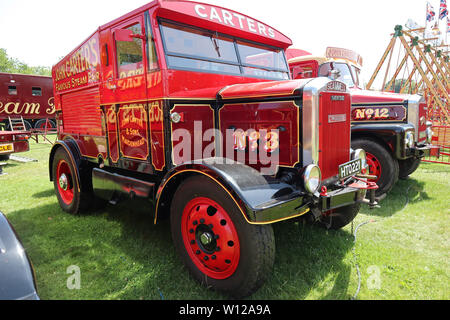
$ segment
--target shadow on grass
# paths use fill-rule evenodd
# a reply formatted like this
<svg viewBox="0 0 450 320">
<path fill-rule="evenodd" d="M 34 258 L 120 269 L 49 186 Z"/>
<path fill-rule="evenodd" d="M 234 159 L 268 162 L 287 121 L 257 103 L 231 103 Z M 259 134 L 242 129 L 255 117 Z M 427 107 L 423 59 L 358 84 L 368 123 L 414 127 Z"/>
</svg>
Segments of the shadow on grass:
<svg viewBox="0 0 450 320">
<path fill-rule="evenodd" d="M 45 198 L 55 196 L 55 192 L 53 188 L 39 192 L 35 193 L 31 196 L 34 198 Z"/>
<path fill-rule="evenodd" d="M 172 241 L 169 220 L 162 220 L 154 225 L 152 212 L 131 202 L 124 202 L 114 207 L 109 206 L 97 213 L 75 216 L 64 213 L 57 204 L 48 205 L 9 213 L 8 217 L 19 235 L 36 269 L 38 286 L 42 299 L 180 299 L 228 299 L 229 297 L 207 289 L 192 279 L 176 254 Z M 349 299 L 351 293 L 347 292 L 352 268 L 342 261 L 353 244 L 351 235 L 345 231 L 327 231 L 299 223 L 285 221 L 274 225 L 276 244 L 276 258 L 273 272 L 260 290 L 249 299 L 303 299 L 308 297 L 312 291 L 326 292 L 317 298 L 326 299 Z M 68 290 L 66 286 L 67 277 L 66 268 L 71 265 L 79 265 L 82 275 L 82 290 Z M 51 195 L 48 190 L 35 194 L 35 197 L 45 197 Z"/>
<path fill-rule="evenodd" d="M 362 206 L 361 212 L 370 215 L 384 217 L 388 217 L 400 212 L 407 206 L 405 205 L 423 201 L 428 201 L 433 199 L 424 191 L 425 187 L 425 183 L 410 177 L 405 180 L 399 180 L 388 195 L 380 203 L 380 208 L 370 209 L 366 206 Z"/>
</svg>

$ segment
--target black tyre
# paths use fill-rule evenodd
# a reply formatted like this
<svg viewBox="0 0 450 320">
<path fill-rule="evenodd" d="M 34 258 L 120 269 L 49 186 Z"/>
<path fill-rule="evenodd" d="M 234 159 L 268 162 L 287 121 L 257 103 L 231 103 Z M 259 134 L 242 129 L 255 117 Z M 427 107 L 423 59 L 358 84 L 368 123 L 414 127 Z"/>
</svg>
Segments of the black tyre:
<svg viewBox="0 0 450 320">
<path fill-rule="evenodd" d="M 375 196 L 378 197 L 389 192 L 398 180 L 399 174 L 399 165 L 397 160 L 393 158 L 389 151 L 375 140 L 364 138 L 359 139 L 352 140 L 352 149 L 365 149 L 367 157 L 367 162 L 369 166 L 369 174 L 379 177 L 375 180 L 379 188 L 375 192 Z"/>
<path fill-rule="evenodd" d="M 405 179 L 411 174 L 415 171 L 416 171 L 420 164 L 421 163 L 421 159 L 412 157 L 405 160 L 400 160 L 399 163 L 399 178 L 401 179 Z"/>
<path fill-rule="evenodd" d="M 10 155 L 8 154 L 6 155 L 0 155 L 0 161 L 8 161 L 10 159 Z"/>
<path fill-rule="evenodd" d="M 85 211 L 93 205 L 94 198 L 92 192 L 81 191 L 76 176 L 75 164 L 72 161 L 67 153 L 63 148 L 59 148 L 55 153 L 53 160 L 52 169 L 54 188 L 61 208 L 66 212 L 73 214 L 77 214 Z"/>
<path fill-rule="evenodd" d="M 194 278 L 204 285 L 238 298 L 249 296 L 254 292 L 265 282 L 273 267 L 275 251 L 275 244 L 273 230 L 270 225 L 261 226 L 249 224 L 245 219 L 233 199 L 226 193 L 222 187 L 212 180 L 203 176 L 196 176 L 188 179 L 181 184 L 174 195 L 171 206 L 171 228 L 174 245 L 181 259 Z"/>
<path fill-rule="evenodd" d="M 328 229 L 337 230 L 342 228 L 351 222 L 355 218 L 358 213 L 360 209 L 361 205 L 360 203 L 355 203 L 355 204 L 335 209 L 331 210 L 331 211 L 324 214 L 317 223 L 322 227 Z"/>
<path fill-rule="evenodd" d="M 45 130 L 47 126 L 47 130 L 51 129 L 55 129 L 56 127 L 56 125 L 54 121 L 50 119 L 48 121 L 45 119 L 40 119 L 34 124 L 34 128 L 36 129 Z"/>
</svg>

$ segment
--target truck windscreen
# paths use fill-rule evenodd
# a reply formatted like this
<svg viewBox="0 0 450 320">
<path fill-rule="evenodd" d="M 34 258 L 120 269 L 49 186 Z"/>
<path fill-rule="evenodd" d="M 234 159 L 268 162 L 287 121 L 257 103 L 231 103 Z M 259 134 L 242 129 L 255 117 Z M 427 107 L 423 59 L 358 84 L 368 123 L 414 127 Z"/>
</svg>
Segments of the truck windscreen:
<svg viewBox="0 0 450 320">
<path fill-rule="evenodd" d="M 343 63 L 329 62 L 330 63 L 325 63 L 320 66 L 319 71 L 319 76 L 323 77 L 327 77 L 330 75 L 330 71 L 334 69 L 339 71 L 339 76 L 337 80 L 344 82 L 347 86 L 351 87 L 355 86 L 351 72 L 347 64 Z"/>
<path fill-rule="evenodd" d="M 282 49 L 252 43 L 206 30 L 202 29 L 198 29 L 165 21 L 160 21 L 160 27 L 169 69 L 174 69 L 226 74 L 271 79 L 289 79 L 288 69 L 284 53 Z"/>
</svg>

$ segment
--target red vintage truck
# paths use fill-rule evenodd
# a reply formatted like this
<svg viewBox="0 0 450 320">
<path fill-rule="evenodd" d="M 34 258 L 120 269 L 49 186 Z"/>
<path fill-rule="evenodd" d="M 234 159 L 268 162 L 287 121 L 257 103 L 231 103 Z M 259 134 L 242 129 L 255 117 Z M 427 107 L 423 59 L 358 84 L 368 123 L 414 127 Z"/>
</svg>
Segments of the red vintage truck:
<svg viewBox="0 0 450 320">
<path fill-rule="evenodd" d="M 0 73 L 0 125 L 8 130 L 11 130 L 11 120 L 23 119 L 25 125 L 27 130 L 33 129 L 56 128 L 56 125 L 54 117 L 55 111 L 53 95 L 53 87 L 52 78 L 48 76 L 43 76 L 22 74 Z"/>
<path fill-rule="evenodd" d="M 272 224 L 282 220 L 304 218 L 333 229 L 341 228 L 352 221 L 363 203 L 375 206 L 374 193 L 377 185 L 365 182 L 365 151 L 350 149 L 350 95 L 344 83 L 326 78 L 291 80 L 285 54 L 292 41 L 275 29 L 251 17 L 225 8 L 189 1 L 154 1 L 100 27 L 52 68 L 58 135 L 49 157 L 49 172 L 61 209 L 73 214 L 87 210 L 101 198 L 113 204 L 124 199 L 144 200 L 156 222 L 163 217 L 170 218 L 172 236 L 176 250 L 188 269 L 199 282 L 237 297 L 248 296 L 262 285 L 273 266 L 275 249 Z"/>
<path fill-rule="evenodd" d="M 16 130 L 10 131 L 0 130 L 0 161 L 4 161 L 8 160 L 11 154 L 29 151 L 29 143 L 28 139 L 30 138 L 30 132 L 25 130 Z"/>
<path fill-rule="evenodd" d="M 399 178 L 405 179 L 418 168 L 421 158 L 429 154 L 431 150 L 438 152 L 435 147 L 431 145 L 432 134 L 431 123 L 426 121 L 426 103 L 423 97 L 418 95 L 403 94 L 364 90 L 364 85 L 360 75 L 363 62 L 361 56 L 354 51 L 342 48 L 328 47 L 324 56 L 314 56 L 306 51 L 295 49 L 288 49 L 290 71 L 294 79 L 301 79 L 328 76 L 342 81 L 349 87 L 352 100 L 351 122 L 352 126 L 352 148 L 361 148 L 366 151 L 369 174 L 378 177 L 370 181 L 375 181 L 379 187 L 376 192 L 377 197 L 389 192 Z"/>
</svg>

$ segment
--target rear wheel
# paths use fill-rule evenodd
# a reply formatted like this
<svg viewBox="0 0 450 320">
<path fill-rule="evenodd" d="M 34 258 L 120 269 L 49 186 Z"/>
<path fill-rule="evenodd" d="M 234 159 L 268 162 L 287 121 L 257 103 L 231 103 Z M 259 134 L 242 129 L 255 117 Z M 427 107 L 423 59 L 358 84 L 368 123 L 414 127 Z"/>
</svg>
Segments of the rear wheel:
<svg viewBox="0 0 450 320">
<path fill-rule="evenodd" d="M 398 180 L 399 174 L 399 164 L 397 160 L 393 158 L 389 151 L 376 141 L 371 139 L 356 139 L 352 141 L 352 149 L 364 149 L 366 152 L 367 163 L 369 167 L 369 175 L 377 175 L 377 179 L 368 181 L 377 182 L 378 188 L 375 192 L 375 196 L 378 197 L 385 193 L 389 192 Z"/>
<path fill-rule="evenodd" d="M 92 193 L 80 189 L 76 174 L 75 165 L 67 153 L 63 148 L 59 148 L 55 153 L 53 160 L 52 168 L 54 187 L 61 208 L 68 213 L 77 214 L 90 208 L 93 203 L 93 197 Z"/>
<path fill-rule="evenodd" d="M 10 157 L 10 155 L 8 154 L 6 155 L 0 155 L 0 161 L 8 161 Z"/>
<path fill-rule="evenodd" d="M 48 119 L 48 121 L 45 119 L 40 119 L 35 123 L 34 128 L 37 129 L 43 130 L 47 129 L 47 130 L 56 128 L 56 125 L 53 120 Z"/>
<path fill-rule="evenodd" d="M 413 158 L 407 158 L 409 159 L 399 161 L 399 178 L 401 179 L 405 179 L 411 174 L 415 171 L 416 171 L 420 164 L 421 160 L 420 158 L 416 158 L 412 157 Z"/>
<path fill-rule="evenodd" d="M 275 247 L 273 230 L 271 226 L 250 225 L 245 219 L 235 203 L 222 187 L 207 177 L 196 176 L 190 178 L 181 184 L 174 195 L 171 207 L 171 227 L 174 244 L 183 262 L 194 277 L 201 283 L 238 298 L 244 297 L 252 294 L 263 284 L 270 273 L 274 262 Z"/>
</svg>

